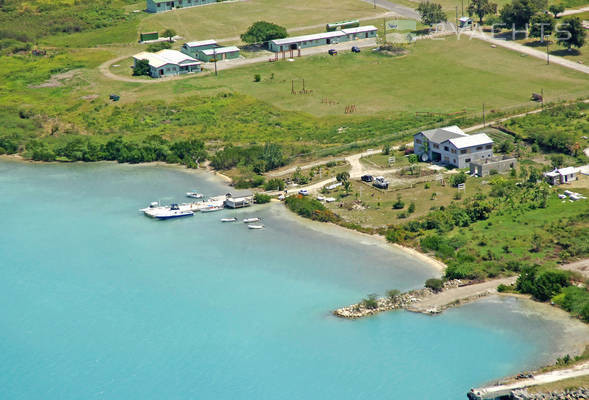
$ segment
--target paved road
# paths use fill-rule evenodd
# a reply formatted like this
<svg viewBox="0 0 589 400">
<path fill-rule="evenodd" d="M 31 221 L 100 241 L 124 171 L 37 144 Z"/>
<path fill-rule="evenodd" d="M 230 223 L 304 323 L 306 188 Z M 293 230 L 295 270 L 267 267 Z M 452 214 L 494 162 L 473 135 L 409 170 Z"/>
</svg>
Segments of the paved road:
<svg viewBox="0 0 589 400">
<path fill-rule="evenodd" d="M 486 41 L 495 45 L 500 46 L 537 58 L 544 60 L 546 59 L 546 53 L 512 41 L 505 41 L 507 40 L 493 38 L 492 35 L 487 34 L 474 31 L 466 31 L 462 34 Z M 557 56 L 550 55 L 550 63 L 555 64 L 584 73 L 589 74 L 589 67 Z"/>
<path fill-rule="evenodd" d="M 413 9 L 409 7 L 393 3 L 389 1 L 385 0 L 361 0 L 367 3 L 374 4 L 377 6 L 381 7 L 393 12 L 398 15 L 402 17 L 411 19 L 420 20 L 419 14 Z"/>
</svg>

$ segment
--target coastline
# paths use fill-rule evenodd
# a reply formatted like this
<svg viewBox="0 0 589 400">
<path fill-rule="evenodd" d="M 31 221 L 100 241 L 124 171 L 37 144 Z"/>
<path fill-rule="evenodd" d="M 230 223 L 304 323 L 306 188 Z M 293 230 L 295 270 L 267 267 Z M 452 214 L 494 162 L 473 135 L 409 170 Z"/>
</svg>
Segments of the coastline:
<svg viewBox="0 0 589 400">
<path fill-rule="evenodd" d="M 280 205 L 276 204 L 275 209 L 283 215 L 286 215 L 289 219 L 316 231 L 343 239 L 349 239 L 360 243 L 377 246 L 391 252 L 407 256 L 417 259 L 423 263 L 424 267 L 432 271 L 434 277 L 438 278 L 442 276 L 446 266 L 444 263 L 414 249 L 396 244 L 389 243 L 384 236 L 360 232 L 334 224 L 315 221 L 301 217 L 287 209 L 285 205 L 281 203 Z M 283 207 L 279 211 L 278 207 Z"/>
</svg>

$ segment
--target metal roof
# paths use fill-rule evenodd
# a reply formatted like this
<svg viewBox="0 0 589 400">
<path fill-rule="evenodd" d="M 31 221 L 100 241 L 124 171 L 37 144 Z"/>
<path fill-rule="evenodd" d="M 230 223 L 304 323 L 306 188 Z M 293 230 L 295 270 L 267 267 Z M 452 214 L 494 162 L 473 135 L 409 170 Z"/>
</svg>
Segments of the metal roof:
<svg viewBox="0 0 589 400">
<path fill-rule="evenodd" d="M 301 36 L 289 37 L 288 38 L 272 40 L 270 41 L 276 45 L 280 45 L 297 43 L 305 41 L 309 41 L 337 37 L 341 37 L 346 35 L 341 31 L 334 31 L 332 32 L 324 32 L 316 34 L 305 35 Z"/>
<path fill-rule="evenodd" d="M 352 28 L 346 28 L 341 30 L 342 32 L 346 34 L 350 34 L 375 31 L 379 30 L 375 27 L 371 25 L 366 25 L 368 26 L 363 26 Z"/>
<path fill-rule="evenodd" d="M 202 51 L 202 53 L 208 56 L 214 55 L 217 54 L 221 54 L 239 51 L 239 48 L 235 46 L 228 46 L 226 47 L 220 47 L 212 49 L 207 49 Z"/>
<path fill-rule="evenodd" d="M 422 134 L 429 140 L 435 143 L 439 144 L 449 139 L 467 136 L 458 126 L 454 125 L 449 127 L 439 128 L 433 129 L 420 132 Z"/>
<path fill-rule="evenodd" d="M 190 61 L 188 65 L 200 64 L 200 62 L 195 59 L 180 52 L 175 50 L 165 49 L 156 53 L 144 52 L 139 53 L 133 56 L 134 59 L 140 60 L 147 59 L 151 67 L 158 68 L 168 64 L 177 65 L 186 61 Z"/>
<path fill-rule="evenodd" d="M 211 39 L 211 40 L 196 41 L 190 42 L 185 43 L 184 46 L 191 47 L 199 47 L 211 45 L 215 45 L 217 44 L 216 41 Z"/>
<path fill-rule="evenodd" d="M 480 133 L 478 134 L 470 135 L 448 139 L 448 141 L 454 145 L 458 149 L 466 148 L 475 146 L 479 145 L 492 144 L 493 140 L 484 133 Z"/>
</svg>

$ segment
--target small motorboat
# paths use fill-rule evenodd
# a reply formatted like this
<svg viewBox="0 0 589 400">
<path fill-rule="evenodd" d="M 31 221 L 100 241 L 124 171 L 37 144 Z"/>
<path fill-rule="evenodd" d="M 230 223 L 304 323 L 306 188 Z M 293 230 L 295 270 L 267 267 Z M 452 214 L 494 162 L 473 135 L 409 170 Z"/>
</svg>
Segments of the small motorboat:
<svg viewBox="0 0 589 400">
<path fill-rule="evenodd" d="M 320 201 L 324 201 L 325 199 L 325 197 L 320 195 L 318 197 L 317 195 L 317 200 Z"/>
<path fill-rule="evenodd" d="M 250 223 L 257 222 L 261 221 L 261 218 L 255 217 L 251 217 L 253 218 L 247 218 L 242 221 L 245 223 Z"/>
<path fill-rule="evenodd" d="M 159 202 L 151 202 L 148 207 L 140 209 L 139 211 L 144 212 L 157 208 L 161 207 L 160 206 Z"/>
<path fill-rule="evenodd" d="M 220 211 L 224 209 L 224 207 L 218 206 L 213 206 L 209 207 L 203 208 L 199 211 L 204 213 L 211 212 Z"/>
<path fill-rule="evenodd" d="M 329 197 L 325 198 L 325 200 L 327 203 L 331 203 L 336 201 L 336 199 L 332 197 Z"/>
<path fill-rule="evenodd" d="M 195 191 L 191 191 L 186 193 L 186 196 L 190 198 L 199 199 L 203 198 L 203 194 L 201 194 Z"/>
<path fill-rule="evenodd" d="M 181 210 L 177 204 L 172 204 L 169 209 L 161 210 L 154 214 L 154 217 L 160 220 L 163 220 L 188 216 L 193 216 L 195 212 L 188 210 Z"/>
<path fill-rule="evenodd" d="M 239 220 L 235 217 L 231 218 L 223 218 L 222 217 L 221 222 L 236 222 Z"/>
<path fill-rule="evenodd" d="M 263 229 L 264 227 L 264 225 L 258 224 L 249 224 L 248 227 L 248 229 Z"/>
</svg>

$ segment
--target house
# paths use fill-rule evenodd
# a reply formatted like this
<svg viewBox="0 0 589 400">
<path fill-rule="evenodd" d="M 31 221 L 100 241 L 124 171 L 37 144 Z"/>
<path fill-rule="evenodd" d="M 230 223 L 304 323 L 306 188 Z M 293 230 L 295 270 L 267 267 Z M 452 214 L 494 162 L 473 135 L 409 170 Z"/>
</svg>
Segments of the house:
<svg viewBox="0 0 589 400">
<path fill-rule="evenodd" d="M 254 199 L 250 196 L 245 196 L 247 197 L 241 197 L 235 198 L 231 197 L 227 197 L 224 202 L 225 207 L 236 209 L 237 208 L 249 207 L 252 203 Z"/>
<path fill-rule="evenodd" d="M 485 158 L 470 162 L 470 175 L 476 175 L 480 177 L 488 176 L 492 173 L 502 173 L 510 171 L 513 169 L 517 168 L 517 161 L 515 158 L 508 156 L 499 156 L 495 157 Z"/>
<path fill-rule="evenodd" d="M 148 12 L 155 13 L 163 12 L 181 8 L 193 7 L 213 3 L 217 3 L 217 0 L 170 0 L 163 1 L 157 0 L 147 0 L 146 9 Z"/>
<path fill-rule="evenodd" d="M 552 185 L 558 185 L 568 183 L 577 180 L 577 176 L 578 170 L 573 167 L 565 167 L 567 168 L 555 169 L 552 171 L 544 173 L 544 176 L 547 182 Z"/>
<path fill-rule="evenodd" d="M 268 44 L 270 51 L 277 52 L 301 49 L 311 47 L 334 44 L 351 40 L 371 38 L 376 37 L 377 28 L 371 25 L 352 28 L 307 35 L 270 40 Z"/>
<path fill-rule="evenodd" d="M 439 128 L 423 131 L 414 135 L 414 153 L 423 161 L 431 161 L 461 168 L 469 167 L 470 162 L 493 157 L 493 140 L 483 133 L 471 135 L 466 134 L 457 126 L 448 126 L 450 127 Z"/>
<path fill-rule="evenodd" d="M 201 72 L 201 62 L 176 50 L 165 49 L 155 53 L 143 52 L 137 54 L 133 56 L 134 62 L 134 68 L 139 60 L 146 60 L 149 62 L 150 70 L 149 74 L 152 78 L 156 78 L 196 72 Z"/>
</svg>

